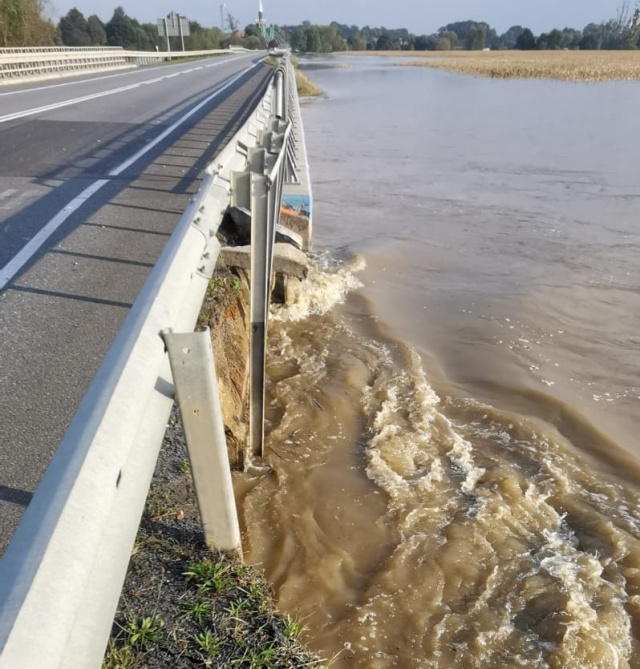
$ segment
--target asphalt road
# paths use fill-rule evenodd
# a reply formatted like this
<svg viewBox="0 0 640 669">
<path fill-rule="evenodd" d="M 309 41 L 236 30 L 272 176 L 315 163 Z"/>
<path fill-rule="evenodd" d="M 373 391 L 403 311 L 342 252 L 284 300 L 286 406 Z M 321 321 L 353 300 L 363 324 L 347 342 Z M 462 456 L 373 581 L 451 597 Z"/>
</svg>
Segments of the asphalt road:
<svg viewBox="0 0 640 669">
<path fill-rule="evenodd" d="M 126 315 L 199 182 L 199 174 L 247 118 L 262 95 L 272 69 L 254 62 L 256 57 L 243 55 L 57 82 L 0 89 L 0 555 L 4 551 L 74 413 Z"/>
</svg>

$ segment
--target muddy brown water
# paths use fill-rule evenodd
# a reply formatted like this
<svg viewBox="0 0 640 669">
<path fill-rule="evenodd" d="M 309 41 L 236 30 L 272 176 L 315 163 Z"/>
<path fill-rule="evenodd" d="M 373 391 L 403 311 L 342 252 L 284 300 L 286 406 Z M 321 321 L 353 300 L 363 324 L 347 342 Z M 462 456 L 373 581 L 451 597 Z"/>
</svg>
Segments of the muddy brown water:
<svg viewBox="0 0 640 669">
<path fill-rule="evenodd" d="M 423 69 L 398 68 L 385 59 L 352 59 L 341 69 L 324 59 L 310 73 L 328 95 L 303 109 L 315 191 L 315 264 L 302 301 L 274 314 L 270 335 L 267 461 L 272 469 L 236 477 L 247 560 L 264 568 L 283 610 L 305 620 L 307 642 L 338 668 L 497 667 L 608 668 L 640 667 L 640 475 L 638 435 L 640 431 L 640 153 L 640 86 L 633 82 L 591 85 L 538 81 L 489 81 Z"/>
</svg>

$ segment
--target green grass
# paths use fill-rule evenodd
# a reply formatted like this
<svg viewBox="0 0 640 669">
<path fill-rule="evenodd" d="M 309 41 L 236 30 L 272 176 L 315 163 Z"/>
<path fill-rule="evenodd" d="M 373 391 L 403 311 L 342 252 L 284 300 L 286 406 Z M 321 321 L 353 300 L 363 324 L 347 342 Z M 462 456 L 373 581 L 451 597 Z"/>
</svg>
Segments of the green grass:
<svg viewBox="0 0 640 669">
<path fill-rule="evenodd" d="M 160 468 L 149 495 L 102 668 L 108 669 L 199 669 L 204 666 L 213 669 L 270 669 L 321 669 L 323 662 L 303 646 L 297 637 L 302 632 L 302 624 L 276 612 L 270 587 L 258 571 L 233 557 L 209 552 L 197 519 L 189 514 L 181 516 L 174 511 L 196 506 L 192 491 L 181 470 L 180 463 L 188 462 L 185 444 L 176 433 L 173 438 L 171 456 Z"/>
<path fill-rule="evenodd" d="M 288 616 L 284 616 L 283 625 L 283 633 L 287 638 L 292 639 L 298 639 L 300 635 L 305 628 L 304 623 L 298 619 L 294 619 L 287 615 Z"/>
<path fill-rule="evenodd" d="M 163 640 L 163 634 L 162 632 L 164 625 L 163 621 L 149 616 L 137 619 L 132 619 L 125 631 L 128 638 L 128 644 L 132 647 L 139 650 L 146 650 L 153 644 L 160 644 Z"/>
<path fill-rule="evenodd" d="M 205 620 L 211 617 L 213 609 L 212 605 L 210 601 L 199 601 L 195 602 L 188 602 L 183 605 L 185 614 L 191 617 L 199 626 L 203 625 Z"/>
<path fill-rule="evenodd" d="M 223 640 L 218 638 L 209 628 L 203 632 L 193 636 L 192 639 L 196 646 L 209 658 L 215 656 L 220 650 L 224 644 Z"/>
<path fill-rule="evenodd" d="M 207 593 L 220 593 L 227 589 L 231 585 L 232 581 L 230 577 L 230 569 L 227 564 L 210 560 L 204 561 L 192 564 L 184 574 L 188 583 L 195 585 L 197 589 L 197 594 L 201 595 Z"/>
</svg>

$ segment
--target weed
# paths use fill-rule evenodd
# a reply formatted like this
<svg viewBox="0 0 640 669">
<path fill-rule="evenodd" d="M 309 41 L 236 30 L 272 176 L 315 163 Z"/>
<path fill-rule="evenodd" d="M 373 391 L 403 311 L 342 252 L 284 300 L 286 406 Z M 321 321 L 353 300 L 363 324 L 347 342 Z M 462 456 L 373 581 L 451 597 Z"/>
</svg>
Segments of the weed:
<svg viewBox="0 0 640 669">
<path fill-rule="evenodd" d="M 229 573 L 230 569 L 228 565 L 223 562 L 214 562 L 210 560 L 204 560 L 204 561 L 192 564 L 183 574 L 186 578 L 188 582 L 193 583 L 201 593 L 210 592 L 219 593 L 227 589 L 232 583 Z"/>
<path fill-rule="evenodd" d="M 227 287 L 227 277 L 216 276 L 211 279 L 208 285 L 207 290 L 207 297 L 212 297 L 216 293 L 225 290 Z"/>
<path fill-rule="evenodd" d="M 300 97 L 316 97 L 321 95 L 322 93 L 321 89 L 303 73 L 297 69 L 295 74 L 298 93 Z"/>
<path fill-rule="evenodd" d="M 212 605 L 210 601 L 200 601 L 202 602 L 189 603 L 185 604 L 184 607 L 185 614 L 191 616 L 198 624 L 202 626 L 205 619 L 210 617 L 212 612 Z"/>
<path fill-rule="evenodd" d="M 249 608 L 249 600 L 245 599 L 238 599 L 238 600 L 231 601 L 225 611 L 235 618 L 241 618 L 242 614 Z"/>
<path fill-rule="evenodd" d="M 211 657 L 218 653 L 220 649 L 223 645 L 223 641 L 214 635 L 208 628 L 207 630 L 199 634 L 194 635 L 192 639 L 197 646 L 201 649 L 203 653 L 209 657 Z"/>
<path fill-rule="evenodd" d="M 267 604 L 268 588 L 265 582 L 261 581 L 252 581 L 245 587 L 238 588 L 245 596 L 245 600 L 240 600 L 242 603 L 242 608 L 246 608 L 251 607 L 261 613 L 267 612 Z"/>
<path fill-rule="evenodd" d="M 117 639 L 110 639 L 108 646 L 102 665 L 102 669 L 128 669 L 134 666 L 136 659 L 133 649 L 130 645 L 118 646 Z"/>
<path fill-rule="evenodd" d="M 164 624 L 161 620 L 149 616 L 138 619 L 131 620 L 125 631 L 128 637 L 128 642 L 131 647 L 141 650 L 148 648 L 152 644 L 160 644 L 163 638 L 162 631 Z"/>
<path fill-rule="evenodd" d="M 289 639 L 297 639 L 305 628 L 304 624 L 302 620 L 291 618 L 290 616 L 286 615 L 283 620 L 283 635 Z"/>
<path fill-rule="evenodd" d="M 209 325 L 209 317 L 206 313 L 201 312 L 198 317 L 197 321 L 197 325 L 200 327 L 204 327 Z"/>
<path fill-rule="evenodd" d="M 231 284 L 231 288 L 234 293 L 237 294 L 240 292 L 241 286 L 241 282 L 239 278 L 234 276 L 230 280 Z"/>
<path fill-rule="evenodd" d="M 185 459 L 181 464 L 180 469 L 181 473 L 186 475 L 191 473 L 191 467 L 189 459 Z"/>
<path fill-rule="evenodd" d="M 232 660 L 231 666 L 241 666 L 247 669 L 269 669 L 277 667 L 273 662 L 275 660 L 279 650 L 276 646 L 271 645 L 263 649 L 247 648 L 242 657 Z"/>
</svg>

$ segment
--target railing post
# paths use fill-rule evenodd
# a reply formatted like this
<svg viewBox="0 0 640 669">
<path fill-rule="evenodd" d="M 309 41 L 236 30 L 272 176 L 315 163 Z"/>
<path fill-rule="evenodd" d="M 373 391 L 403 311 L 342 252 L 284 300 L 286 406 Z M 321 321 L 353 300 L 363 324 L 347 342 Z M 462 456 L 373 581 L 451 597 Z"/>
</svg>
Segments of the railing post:
<svg viewBox="0 0 640 669">
<path fill-rule="evenodd" d="M 270 245 L 269 234 L 269 192 L 268 177 L 263 174 L 251 173 L 251 287 L 250 302 L 251 322 L 250 345 L 250 446 L 253 456 L 263 456 L 264 429 L 265 381 L 266 346 L 266 328 L 268 316 L 270 273 L 270 261 L 268 251 Z"/>
<path fill-rule="evenodd" d="M 276 118 L 284 121 L 285 115 L 285 109 L 286 105 L 285 96 L 284 73 L 282 69 L 278 68 L 275 75 L 276 91 Z"/>
<path fill-rule="evenodd" d="M 189 454 L 193 479 L 206 541 L 210 549 L 241 555 L 241 538 L 232 482 L 221 407 L 209 327 L 195 333 L 177 334 L 167 331 L 162 333 L 168 353 L 176 394 L 176 400 L 180 412 Z"/>
</svg>

